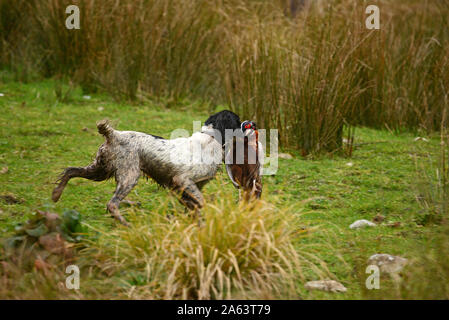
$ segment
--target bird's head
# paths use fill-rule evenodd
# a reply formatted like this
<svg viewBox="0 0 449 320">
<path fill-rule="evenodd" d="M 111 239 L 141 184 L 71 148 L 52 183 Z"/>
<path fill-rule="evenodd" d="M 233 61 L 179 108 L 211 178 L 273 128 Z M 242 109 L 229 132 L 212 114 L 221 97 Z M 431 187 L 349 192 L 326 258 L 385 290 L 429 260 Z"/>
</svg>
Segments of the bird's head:
<svg viewBox="0 0 449 320">
<path fill-rule="evenodd" d="M 253 132 L 257 132 L 257 126 L 255 122 L 247 120 L 245 120 L 245 121 L 241 123 L 241 129 L 245 136 L 250 136 Z"/>
</svg>

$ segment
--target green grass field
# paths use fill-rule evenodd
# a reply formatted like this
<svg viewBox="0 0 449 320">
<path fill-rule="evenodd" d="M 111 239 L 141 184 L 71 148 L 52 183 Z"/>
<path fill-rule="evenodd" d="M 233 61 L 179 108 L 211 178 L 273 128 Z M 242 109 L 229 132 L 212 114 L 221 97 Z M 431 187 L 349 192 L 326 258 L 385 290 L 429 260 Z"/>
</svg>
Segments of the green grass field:
<svg viewBox="0 0 449 320">
<path fill-rule="evenodd" d="M 360 128 L 355 129 L 355 149 L 351 158 L 335 155 L 303 158 L 293 150 L 281 150 L 293 154 L 294 159 L 279 159 L 279 169 L 276 175 L 263 177 L 263 200 L 282 210 L 294 220 L 294 227 L 304 235 L 296 238 L 294 245 L 298 252 L 307 251 L 326 277 L 336 279 L 347 287 L 347 293 L 327 293 L 303 290 L 303 279 L 296 279 L 297 298 L 317 299 L 399 298 L 408 296 L 388 278 L 381 278 L 381 289 L 374 292 L 363 289 L 365 265 L 369 256 L 376 253 L 387 253 L 408 258 L 419 265 L 424 263 L 423 255 L 438 249 L 437 237 L 445 226 L 425 222 L 426 214 L 416 200 L 420 185 L 420 176 L 424 171 L 433 176 L 440 147 L 440 136 L 425 136 L 429 141 L 415 140 L 418 135 Z M 49 80 L 30 84 L 12 82 L 0 83 L 0 92 L 4 94 L 0 99 L 0 168 L 7 168 L 0 176 L 0 195 L 13 195 L 20 203 L 9 204 L 3 197 L 0 201 L 0 228 L 2 239 L 12 234 L 16 225 L 30 218 L 36 210 L 47 210 L 61 214 L 66 209 L 74 209 L 81 213 L 83 222 L 90 227 L 110 231 L 120 228 L 106 212 L 105 207 L 115 187 L 113 180 L 99 183 L 77 178 L 70 182 L 58 203 L 53 204 L 50 197 L 54 183 L 62 169 L 67 166 L 83 166 L 89 164 L 103 139 L 96 131 L 95 122 L 108 117 L 117 129 L 139 131 L 169 137 L 171 131 L 180 128 L 192 131 L 192 120 L 203 121 L 211 114 L 210 107 L 197 102 L 186 101 L 173 104 L 169 100 L 149 101 L 132 104 L 118 104 L 110 97 L 98 94 L 87 100 L 77 88 L 69 92 L 63 102 L 56 97 L 57 83 Z M 141 204 L 137 207 L 133 206 L 121 208 L 124 216 L 132 221 L 148 221 L 148 217 L 161 214 L 161 206 L 173 212 L 183 213 L 183 209 L 169 192 L 142 178 L 127 199 Z M 208 204 L 218 205 L 220 194 L 232 195 L 232 201 L 237 201 L 238 194 L 223 171 L 203 189 Z M 360 218 L 370 220 L 380 215 L 386 218 L 376 227 L 350 231 L 349 225 Z M 22 286 L 13 286 L 16 291 L 2 294 L 6 297 L 30 297 Z M 445 296 L 432 296 L 432 282 L 413 297 L 420 298 Z M 82 291 L 84 298 L 97 298 L 102 289 Z M 42 297 L 62 298 L 61 296 L 43 293 Z M 305 280 L 315 280 L 310 273 L 305 273 Z M 69 86 L 62 86 L 62 92 L 69 91 Z M 117 282 L 118 292 L 122 286 Z"/>
</svg>

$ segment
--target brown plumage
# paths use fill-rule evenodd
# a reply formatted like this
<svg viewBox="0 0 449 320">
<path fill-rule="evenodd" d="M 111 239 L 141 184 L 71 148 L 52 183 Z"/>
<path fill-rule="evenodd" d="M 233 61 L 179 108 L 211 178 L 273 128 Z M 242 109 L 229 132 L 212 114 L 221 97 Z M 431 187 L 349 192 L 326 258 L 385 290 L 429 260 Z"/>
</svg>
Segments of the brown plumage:
<svg viewBox="0 0 449 320">
<path fill-rule="evenodd" d="M 262 147 L 258 140 L 258 134 L 257 130 L 252 130 L 249 135 L 234 137 L 232 147 L 229 152 L 232 152 L 232 163 L 226 165 L 227 172 L 235 187 L 243 190 L 243 197 L 244 201 L 248 201 L 254 198 L 260 198 L 262 192 L 261 169 L 261 160 L 260 158 L 263 154 L 261 149 Z M 238 163 L 237 159 L 237 155 L 240 150 L 237 146 L 238 143 L 243 144 L 243 159 L 243 163 Z"/>
</svg>

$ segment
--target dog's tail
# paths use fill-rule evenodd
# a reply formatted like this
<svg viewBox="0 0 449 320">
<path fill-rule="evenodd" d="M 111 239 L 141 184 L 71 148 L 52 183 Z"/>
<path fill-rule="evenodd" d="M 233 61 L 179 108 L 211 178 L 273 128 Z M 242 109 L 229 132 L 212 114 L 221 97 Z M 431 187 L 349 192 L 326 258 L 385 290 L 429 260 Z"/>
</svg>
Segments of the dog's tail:
<svg viewBox="0 0 449 320">
<path fill-rule="evenodd" d="M 105 120 L 98 121 L 97 124 L 98 132 L 104 136 L 105 136 L 106 140 L 109 141 L 111 140 L 114 129 L 110 126 L 109 122 L 110 121 L 105 119 Z"/>
</svg>

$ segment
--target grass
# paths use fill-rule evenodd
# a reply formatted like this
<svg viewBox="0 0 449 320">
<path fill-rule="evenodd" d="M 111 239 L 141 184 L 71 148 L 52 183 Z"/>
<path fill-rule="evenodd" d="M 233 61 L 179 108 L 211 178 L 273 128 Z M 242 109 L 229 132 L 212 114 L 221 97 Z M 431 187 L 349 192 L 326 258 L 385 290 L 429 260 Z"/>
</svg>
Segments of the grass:
<svg viewBox="0 0 449 320">
<path fill-rule="evenodd" d="M 448 32 L 449 0 L 429 1 L 414 0 L 398 1 L 389 0 L 363 1 L 344 0 L 304 1 L 311 4 L 292 14 L 288 14 L 288 1 L 224 0 L 211 3 L 206 0 L 168 1 L 164 0 L 100 1 L 86 0 L 69 2 L 80 6 L 81 30 L 69 30 L 64 28 L 66 1 L 0 0 L 0 57 L 0 68 L 12 71 L 15 78 L 24 81 L 54 76 L 68 79 L 81 86 L 86 94 L 102 88 L 119 101 L 140 99 L 146 96 L 170 97 L 175 101 L 187 98 L 227 105 L 243 117 L 256 120 L 261 128 L 275 127 L 279 129 L 281 144 L 299 149 L 304 154 L 334 151 L 341 149 L 343 124 L 359 125 L 396 130 L 439 130 L 441 121 L 447 121 L 449 77 L 449 43 Z M 366 6 L 376 4 L 381 13 L 381 30 L 369 30 L 365 28 Z"/>
<path fill-rule="evenodd" d="M 298 261 L 290 255 L 289 263 L 302 266 L 304 271 L 298 267 L 281 282 L 274 281 L 264 290 L 253 287 L 250 291 L 257 297 L 277 297 L 275 288 L 294 279 L 294 292 L 282 297 L 316 299 L 405 298 L 447 297 L 447 288 L 441 288 L 432 297 L 432 287 L 448 278 L 438 266 L 447 266 L 447 257 L 440 251 L 448 245 L 444 235 L 446 224 L 422 223 L 426 212 L 416 200 L 417 184 L 416 161 L 423 165 L 421 171 L 431 174 L 440 150 L 439 135 L 426 135 L 427 141 L 414 141 L 415 135 L 363 128 L 355 128 L 355 148 L 352 158 L 336 156 L 301 156 L 299 151 L 289 150 L 294 159 L 279 159 L 279 170 L 276 175 L 264 177 L 263 200 L 267 202 L 273 215 L 279 215 L 267 232 L 273 235 L 285 229 L 279 225 L 283 220 L 290 221 L 285 244 L 292 244 L 298 257 Z M 71 181 L 57 205 L 51 202 L 50 196 L 55 180 L 62 169 L 69 165 L 87 165 L 104 139 L 96 132 L 95 121 L 110 118 L 118 129 L 142 131 L 167 137 L 173 129 L 180 128 L 192 131 L 192 120 L 205 121 L 211 106 L 186 100 L 174 103 L 169 99 L 149 99 L 135 104 L 117 103 L 108 95 L 92 94 L 90 99 L 84 98 L 82 90 L 77 86 L 58 85 L 56 81 L 50 80 L 27 84 L 10 81 L 7 74 L 3 74 L 0 90 L 5 95 L 0 98 L 0 168 L 8 168 L 8 172 L 0 174 L 0 195 L 9 194 L 22 201 L 13 205 L 0 200 L 0 231 L 4 237 L 13 233 L 16 224 L 26 222 L 38 208 L 62 214 L 65 208 L 79 211 L 85 224 L 89 226 L 89 249 L 82 256 L 86 264 L 93 266 L 97 258 L 104 262 L 98 269 L 109 267 L 116 273 L 110 278 L 91 270 L 82 276 L 80 293 L 60 289 L 55 283 L 63 279 L 63 272 L 56 271 L 50 280 L 35 271 L 17 277 L 14 289 L 0 291 L 1 296 L 20 298 L 61 298 L 156 297 L 149 294 L 150 283 L 139 275 L 144 269 L 142 262 L 151 252 L 151 241 L 142 229 L 159 224 L 170 241 L 180 241 L 178 231 L 186 231 L 189 224 L 182 214 L 183 209 L 167 191 L 158 188 L 156 184 L 142 180 L 127 198 L 141 205 L 122 208 L 123 212 L 136 226 L 123 231 L 104 210 L 115 186 L 112 181 L 98 183 L 80 179 Z M 388 253 L 405 257 L 417 262 L 406 277 L 413 280 L 398 288 L 389 278 L 381 279 L 381 288 L 377 293 L 363 289 L 365 261 L 374 253 Z M 231 217 L 240 214 L 235 202 L 237 193 L 222 171 L 204 190 L 205 199 L 212 206 L 207 209 L 209 222 L 223 223 L 213 215 L 223 209 Z M 319 278 L 335 278 L 349 288 L 346 293 L 335 294 L 303 290 L 304 281 Z M 377 228 L 351 230 L 347 227 L 357 219 L 373 219 L 378 214 L 386 218 Z M 125 259 L 120 264 L 112 258 L 131 256 L 131 252 L 126 243 L 144 243 L 134 246 L 143 250 L 147 240 L 149 245 L 135 260 Z M 436 281 L 425 284 L 416 280 L 429 263 L 440 273 L 427 274 Z M 179 229 L 164 217 L 167 212 L 174 213 L 180 223 Z M 121 249 L 119 256 L 108 244 L 115 240 Z M 109 291 L 112 285 L 118 289 L 117 296 Z M 41 284 L 31 290 L 25 283 Z M 55 92 L 64 92 L 63 103 Z M 271 261 L 274 266 L 281 261 L 274 257 Z M 182 297 L 182 293 L 177 292 L 169 297 Z M 250 217 L 258 217 L 257 211 L 251 211 Z M 238 249 L 238 240 L 229 245 Z M 238 296 L 235 285 L 230 292 Z M 222 296 L 205 294 L 205 298 Z M 130 283 L 136 287 L 130 294 Z M 283 264 L 285 271 L 291 267 Z M 133 271 L 136 279 L 130 279 Z M 302 236 L 293 236 L 298 231 Z M 219 228 L 231 227 L 224 224 Z"/>
<path fill-rule="evenodd" d="M 237 205 L 222 192 L 218 191 L 219 200 L 202 211 L 205 226 L 200 230 L 190 216 L 175 214 L 169 219 L 165 218 L 169 208 L 161 208 L 153 215 L 144 219 L 137 217 L 132 219 L 134 225 L 129 229 L 117 228 L 113 231 L 101 227 L 99 239 L 81 253 L 81 266 L 85 269 L 95 266 L 104 273 L 103 280 L 113 286 L 123 282 L 124 291 L 122 297 L 136 299 L 196 299 L 281 298 L 296 297 L 294 275 L 301 276 L 310 265 L 309 261 L 300 262 L 291 242 L 296 231 L 288 226 L 293 218 L 265 203 L 259 203 L 254 206 Z"/>
</svg>

